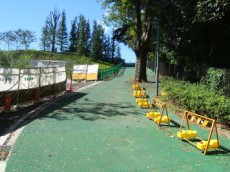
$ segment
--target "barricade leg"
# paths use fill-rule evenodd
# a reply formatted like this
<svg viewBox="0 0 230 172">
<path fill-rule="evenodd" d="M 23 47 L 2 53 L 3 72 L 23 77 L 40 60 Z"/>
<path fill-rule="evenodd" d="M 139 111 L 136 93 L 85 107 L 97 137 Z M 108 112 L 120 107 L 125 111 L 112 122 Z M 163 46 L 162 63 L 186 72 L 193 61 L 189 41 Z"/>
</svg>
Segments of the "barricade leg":
<svg viewBox="0 0 230 172">
<path fill-rule="evenodd" d="M 10 112 L 11 105 L 12 99 L 10 94 L 9 93 L 6 97 L 5 104 L 4 111 L 8 113 L 9 112 Z"/>
<path fill-rule="evenodd" d="M 37 88 L 35 92 L 34 100 L 34 104 L 38 104 L 40 101 L 40 88 Z"/>
</svg>

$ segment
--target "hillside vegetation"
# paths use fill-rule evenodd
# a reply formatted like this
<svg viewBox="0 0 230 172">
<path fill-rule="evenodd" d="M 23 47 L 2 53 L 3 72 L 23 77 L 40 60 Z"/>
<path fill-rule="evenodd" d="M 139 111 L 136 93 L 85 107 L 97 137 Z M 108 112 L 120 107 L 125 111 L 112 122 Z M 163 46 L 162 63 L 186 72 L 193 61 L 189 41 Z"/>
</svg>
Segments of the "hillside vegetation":
<svg viewBox="0 0 230 172">
<path fill-rule="evenodd" d="M 15 50 L 13 51 L 0 51 L 0 66 L 2 67 L 23 68 L 27 68 L 31 67 L 29 61 L 32 60 L 65 60 L 66 62 L 66 67 L 68 75 L 70 74 L 73 65 L 76 64 L 99 64 L 99 69 L 105 69 L 115 65 L 111 62 L 99 60 L 95 60 L 89 57 L 83 56 L 77 56 L 76 53 L 54 53 L 45 51 L 29 50 Z"/>
</svg>

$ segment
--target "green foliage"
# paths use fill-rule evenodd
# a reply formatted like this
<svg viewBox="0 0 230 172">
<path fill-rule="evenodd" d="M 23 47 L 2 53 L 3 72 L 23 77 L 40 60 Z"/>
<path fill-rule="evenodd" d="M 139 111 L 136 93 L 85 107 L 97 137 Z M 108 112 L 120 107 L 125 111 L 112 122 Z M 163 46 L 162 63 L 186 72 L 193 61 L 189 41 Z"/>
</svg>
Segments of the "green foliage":
<svg viewBox="0 0 230 172">
<path fill-rule="evenodd" d="M 80 64 L 99 64 L 99 69 L 106 69 L 111 67 L 115 65 L 113 64 L 108 62 L 100 61 L 95 61 L 95 60 L 85 56 L 78 56 L 74 53 L 68 54 L 55 53 L 42 51 L 30 50 L 25 51 L 23 50 L 19 50 L 15 51 L 0 51 L 0 66 L 3 67 L 22 68 L 26 68 L 31 67 L 29 62 L 31 61 L 29 60 L 66 60 L 66 69 L 67 77 L 70 78 L 72 73 L 73 65 Z"/>
<path fill-rule="evenodd" d="M 67 62 L 67 68 L 71 69 L 72 71 L 72 66 L 75 64 L 93 64 L 98 63 L 99 65 L 99 69 L 104 69 L 113 66 L 113 64 L 108 62 L 101 61 L 97 61 L 88 57 L 84 56 L 77 56 L 76 53 L 65 54 L 48 52 L 44 51 L 29 50 L 23 51 L 25 50 L 18 50 L 16 51 L 0 51 L 0 66 L 7 67 L 16 67 L 17 65 L 22 67 L 22 69 L 24 65 L 25 69 L 27 66 L 28 68 L 29 60 L 66 60 Z M 18 64 L 15 64 L 16 60 Z"/>
<path fill-rule="evenodd" d="M 91 57 L 93 59 L 98 60 L 102 59 L 103 55 L 103 51 L 104 31 L 103 27 L 95 21 L 94 22 L 92 36 L 92 45 L 91 50 L 92 48 Z"/>
<path fill-rule="evenodd" d="M 162 90 L 167 93 L 166 98 L 171 100 L 175 103 L 179 105 L 188 110 L 204 115 L 208 117 L 213 118 L 225 123 L 229 123 L 230 121 L 230 99 L 224 96 L 223 96 L 221 92 L 207 86 L 203 84 L 192 84 L 188 82 L 180 80 L 178 80 L 168 77 L 166 77 L 162 79 Z"/>
<path fill-rule="evenodd" d="M 171 51 L 166 53 L 166 57 L 170 64 L 177 64 L 178 63 L 176 59 L 177 55 L 175 52 L 176 51 Z"/>
<path fill-rule="evenodd" d="M 224 70 L 220 69 L 213 68 L 209 68 L 207 72 L 206 78 L 205 78 L 203 82 L 211 88 L 215 90 L 220 90 L 221 88 L 221 84 L 224 79 Z"/>
<path fill-rule="evenodd" d="M 58 29 L 57 38 L 57 44 L 59 47 L 61 53 L 66 51 L 67 50 L 68 42 L 68 36 L 66 22 L 66 14 L 64 10 L 63 11 L 61 15 L 61 22 L 60 20 Z"/>
<path fill-rule="evenodd" d="M 95 20 L 93 23 L 92 34 L 91 32 L 89 19 L 88 22 L 85 17 L 83 15 L 79 15 L 79 17 L 75 17 L 71 24 L 70 38 L 69 39 L 70 43 L 69 48 L 69 52 L 76 52 L 78 56 L 86 56 L 96 60 L 107 60 L 111 59 L 113 63 L 114 61 L 115 55 L 117 49 L 110 43 L 115 40 L 106 35 L 105 31 L 103 26 Z M 116 57 L 116 58 L 121 57 L 119 53 Z"/>
<path fill-rule="evenodd" d="M 151 43 L 150 41 L 152 36 L 153 21 L 157 10 L 155 9 L 158 3 L 158 2 L 147 0 L 138 1 L 124 0 L 120 1 L 114 0 L 98 0 L 102 2 L 102 6 L 107 12 L 104 17 L 106 24 L 110 26 L 113 25 L 115 29 L 113 38 L 120 42 L 121 42 L 129 46 L 135 53 L 137 57 L 136 64 L 134 79 L 139 82 L 147 81 L 146 72 L 145 68 L 146 68 L 147 55 L 150 51 Z"/>
<path fill-rule="evenodd" d="M 197 8 L 196 20 L 201 21 L 216 20 L 221 19 L 224 15 L 224 13 L 227 9 L 230 3 L 230 1 L 228 0 L 207 0 L 203 1 L 198 1 L 196 6 Z"/>
<path fill-rule="evenodd" d="M 22 30 L 23 29 L 19 29 L 15 31 L 9 31 L 1 33 L 0 34 L 0 41 L 4 42 L 7 45 L 8 49 L 22 49 L 20 48 L 24 47 L 24 49 L 28 49 L 31 43 L 36 41 L 36 37 L 35 32 L 27 30 L 28 29 Z"/>
<path fill-rule="evenodd" d="M 14 68 L 27 68 L 31 67 L 30 63 L 31 57 L 29 56 L 26 56 L 22 57 L 18 59 L 13 63 L 12 63 L 11 67 Z"/>
<path fill-rule="evenodd" d="M 99 69 L 106 69 L 111 67 L 115 65 L 113 64 L 108 62 L 102 61 L 101 60 L 95 61 L 93 60 L 92 62 L 93 64 L 98 63 L 99 65 Z"/>
<path fill-rule="evenodd" d="M 17 68 L 26 68 L 31 67 L 29 62 L 30 62 L 31 57 L 29 56 L 31 55 L 21 55 L 21 54 L 17 56 L 14 53 L 14 51 L 10 51 L 8 52 L 0 52 L 0 66 L 6 67 Z"/>
<path fill-rule="evenodd" d="M 48 17 L 46 18 L 48 26 L 48 33 L 50 34 L 51 40 L 51 51 L 54 52 L 56 51 L 56 47 L 55 46 L 57 42 L 58 27 L 59 21 L 61 15 L 58 9 L 56 8 L 55 7 L 53 11 L 50 11 L 50 13 Z"/>
<path fill-rule="evenodd" d="M 90 31 L 90 26 L 89 21 L 86 21 L 85 17 L 82 15 L 80 15 L 79 18 L 79 22 L 77 27 L 78 31 L 77 30 L 78 35 L 77 44 L 77 54 L 80 56 L 86 56 L 90 54 L 90 40 L 91 36 Z"/>
<path fill-rule="evenodd" d="M 9 67 L 12 62 L 11 63 L 11 58 L 7 58 L 5 54 L 5 53 L 0 51 L 0 66 Z"/>
<path fill-rule="evenodd" d="M 197 76 L 194 77 L 188 73 L 188 79 L 189 78 L 195 78 L 199 79 L 203 65 L 225 68 L 229 68 L 230 64 L 228 59 L 230 50 L 230 31 L 229 33 L 230 25 L 229 23 L 230 19 L 230 0 L 210 0 L 200 1 L 189 0 L 185 1 L 177 0 L 172 1 L 163 1 L 161 7 L 156 7 L 160 14 L 158 18 L 159 18 L 160 22 L 161 44 L 162 50 L 161 54 L 166 54 L 167 52 L 167 57 L 173 57 L 168 52 L 174 51 L 176 54 L 175 59 L 178 64 L 182 68 L 186 67 L 188 72 L 190 72 L 191 65 L 197 68 L 195 71 Z M 170 63 L 172 58 L 168 58 L 168 62 Z M 192 69 L 190 74 L 194 73 Z M 192 65 L 188 64 L 193 63 Z"/>
<path fill-rule="evenodd" d="M 45 51 L 49 51 L 51 48 L 51 36 L 49 32 L 48 24 L 48 20 L 46 20 L 45 24 L 42 28 L 42 31 L 40 41 L 40 48 Z"/>
<path fill-rule="evenodd" d="M 77 32 L 77 16 L 71 23 L 71 27 L 69 41 L 69 51 L 72 52 L 76 52 L 77 46 L 78 33 Z"/>
</svg>

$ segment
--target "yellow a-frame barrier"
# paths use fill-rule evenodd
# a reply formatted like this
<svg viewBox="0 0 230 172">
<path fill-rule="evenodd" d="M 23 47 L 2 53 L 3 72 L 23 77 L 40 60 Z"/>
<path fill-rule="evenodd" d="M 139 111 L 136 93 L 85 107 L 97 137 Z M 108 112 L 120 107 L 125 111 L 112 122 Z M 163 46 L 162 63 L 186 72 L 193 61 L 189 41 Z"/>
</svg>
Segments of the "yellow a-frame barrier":
<svg viewBox="0 0 230 172">
<path fill-rule="evenodd" d="M 148 100 L 148 97 L 146 93 L 146 91 L 143 87 L 142 92 L 142 97 L 136 98 L 136 102 L 139 107 L 142 108 L 151 108 L 151 104 Z"/>
<path fill-rule="evenodd" d="M 148 118 L 154 121 L 158 126 L 159 127 L 161 123 L 167 123 L 170 127 L 170 117 L 169 117 L 166 105 L 167 104 L 155 98 L 153 98 L 152 101 L 152 103 L 150 107 L 149 112 L 146 113 L 147 118 Z M 161 111 L 156 111 L 159 109 L 161 109 Z M 153 106 L 153 111 L 152 109 Z"/>
<path fill-rule="evenodd" d="M 133 95 L 136 99 L 136 102 L 140 108 L 150 108 L 151 104 L 149 101 L 148 103 L 148 101 L 145 88 L 140 87 L 140 86 L 136 81 L 133 85 L 133 90 L 134 88 Z"/>
<path fill-rule="evenodd" d="M 192 112 L 186 111 L 185 111 L 183 116 L 179 132 L 177 132 L 177 137 L 187 141 L 199 149 L 204 151 L 204 155 L 206 155 L 208 149 L 213 149 L 220 148 L 220 144 L 219 142 L 217 129 L 216 125 L 216 121 L 214 119 L 208 118 Z M 208 140 L 204 140 L 197 136 L 197 134 L 196 130 L 191 130 L 190 128 L 190 124 L 191 122 L 201 127 L 209 128 L 209 133 Z M 215 140 L 211 140 L 214 128 L 215 128 L 216 138 Z M 187 130 L 182 130 L 184 120 L 187 124 Z M 197 139 L 201 141 L 197 143 L 192 140 L 196 139 L 195 140 Z"/>
<path fill-rule="evenodd" d="M 134 90 L 141 90 L 141 89 L 140 85 L 136 82 L 134 82 L 133 86 L 132 86 Z"/>
</svg>

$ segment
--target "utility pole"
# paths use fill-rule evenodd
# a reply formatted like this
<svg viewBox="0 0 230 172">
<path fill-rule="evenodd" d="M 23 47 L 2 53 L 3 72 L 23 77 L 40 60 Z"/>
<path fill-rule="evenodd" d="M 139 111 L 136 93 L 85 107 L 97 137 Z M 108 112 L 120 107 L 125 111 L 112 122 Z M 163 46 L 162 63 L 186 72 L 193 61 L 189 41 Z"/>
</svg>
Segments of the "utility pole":
<svg viewBox="0 0 230 172">
<path fill-rule="evenodd" d="M 159 20 L 157 18 L 153 18 L 155 19 L 153 20 L 156 25 L 157 23 L 157 41 L 156 56 L 156 73 L 155 71 L 156 77 L 156 96 L 160 95 L 159 94 Z"/>
</svg>

